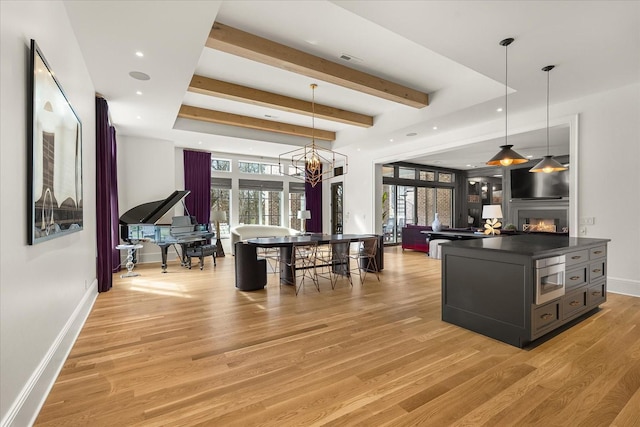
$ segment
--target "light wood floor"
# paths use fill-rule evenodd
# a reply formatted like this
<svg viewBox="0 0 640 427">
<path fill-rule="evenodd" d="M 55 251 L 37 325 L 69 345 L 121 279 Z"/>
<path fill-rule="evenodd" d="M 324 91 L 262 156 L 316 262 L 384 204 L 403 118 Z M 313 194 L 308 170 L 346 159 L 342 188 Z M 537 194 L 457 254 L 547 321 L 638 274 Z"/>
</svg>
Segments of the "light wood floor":
<svg viewBox="0 0 640 427">
<path fill-rule="evenodd" d="M 362 286 L 356 278 L 352 289 L 345 279 L 333 291 L 328 282 L 322 282 L 319 294 L 310 282 L 296 298 L 293 287 L 278 286 L 277 275 L 270 274 L 266 290 L 244 293 L 234 289 L 234 257 L 219 258 L 215 270 L 209 257 L 204 270 L 185 270 L 176 264 L 169 264 L 169 273 L 161 275 L 159 264 L 137 266 L 138 278 L 115 279 L 112 291 L 100 295 L 35 424 L 43 426 L 304 426 L 323 425 L 362 426 L 519 425 L 554 426 L 640 426 L 640 298 L 611 294 L 599 312 L 572 328 L 532 348 L 523 350 L 440 321 L 440 262 L 418 253 L 388 247 L 380 283 L 370 274 Z"/>
</svg>

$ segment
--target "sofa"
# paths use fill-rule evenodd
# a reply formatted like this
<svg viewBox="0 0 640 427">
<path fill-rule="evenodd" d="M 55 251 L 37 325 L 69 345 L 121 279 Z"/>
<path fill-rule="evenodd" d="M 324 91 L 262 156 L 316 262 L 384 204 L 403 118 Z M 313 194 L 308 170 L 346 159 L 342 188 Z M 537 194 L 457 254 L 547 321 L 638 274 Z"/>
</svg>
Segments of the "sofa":
<svg viewBox="0 0 640 427">
<path fill-rule="evenodd" d="M 235 243 L 241 241 L 254 238 L 265 237 L 275 237 L 290 236 L 299 234 L 298 230 L 280 226 L 251 224 L 246 224 L 244 225 L 240 225 L 231 229 L 231 246 L 235 255 Z"/>
<path fill-rule="evenodd" d="M 432 231 L 432 226 L 415 225 L 409 224 L 401 228 L 402 240 L 402 250 L 408 249 L 428 253 L 429 251 L 429 247 L 426 234 L 422 233 L 422 231 Z"/>
<path fill-rule="evenodd" d="M 402 250 L 409 249 L 422 252 L 429 253 L 429 243 L 427 240 L 427 235 L 422 231 L 432 231 L 432 227 L 430 226 L 408 224 L 402 228 Z M 441 231 L 452 232 L 458 232 L 463 235 L 467 233 L 474 233 L 477 229 L 472 227 L 464 228 L 453 228 L 443 227 Z M 453 236 L 450 240 L 457 240 Z"/>
</svg>

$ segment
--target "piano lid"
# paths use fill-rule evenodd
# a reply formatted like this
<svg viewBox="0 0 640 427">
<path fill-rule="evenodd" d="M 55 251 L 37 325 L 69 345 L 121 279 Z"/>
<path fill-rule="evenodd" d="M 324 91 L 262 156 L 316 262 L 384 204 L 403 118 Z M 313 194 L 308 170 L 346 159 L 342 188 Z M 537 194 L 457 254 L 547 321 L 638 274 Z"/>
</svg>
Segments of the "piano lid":
<svg viewBox="0 0 640 427">
<path fill-rule="evenodd" d="M 145 203 L 132 208 L 120 216 L 120 224 L 154 224 L 159 220 L 171 209 L 178 203 L 184 199 L 190 192 L 189 190 L 175 190 L 170 196 L 163 200 Z"/>
</svg>

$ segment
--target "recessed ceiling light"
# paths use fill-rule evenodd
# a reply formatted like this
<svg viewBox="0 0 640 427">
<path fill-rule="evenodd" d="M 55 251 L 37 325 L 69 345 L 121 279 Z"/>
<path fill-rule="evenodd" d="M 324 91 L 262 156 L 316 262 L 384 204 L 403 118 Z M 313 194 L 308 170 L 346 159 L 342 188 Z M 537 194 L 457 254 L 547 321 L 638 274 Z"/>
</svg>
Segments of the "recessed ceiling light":
<svg viewBox="0 0 640 427">
<path fill-rule="evenodd" d="M 409 132 L 411 133 L 406 134 L 406 136 L 410 137 L 415 136 L 418 134 L 414 132 Z"/>
<path fill-rule="evenodd" d="M 136 91 L 137 96 L 138 95 L 142 95 L 142 91 L 138 91 L 140 90 Z"/>
<path fill-rule="evenodd" d="M 389 139 L 389 142 L 393 142 L 394 141 L 391 137 L 391 139 Z"/>
<path fill-rule="evenodd" d="M 497 108 L 496 111 L 498 112 L 502 112 L 503 110 L 503 108 Z"/>
<path fill-rule="evenodd" d="M 202 141 L 198 141 L 198 144 L 201 145 L 202 143 Z"/>
<path fill-rule="evenodd" d="M 528 155 L 525 157 L 529 158 L 533 158 L 533 155 Z"/>
<path fill-rule="evenodd" d="M 143 81 L 150 80 L 150 76 L 147 74 L 142 72 L 136 71 L 133 71 L 129 72 L 129 74 L 132 78 Z"/>
<path fill-rule="evenodd" d="M 139 57 L 143 57 L 144 55 L 144 53 L 140 51 L 136 51 L 135 55 Z"/>
<path fill-rule="evenodd" d="M 140 117 L 139 115 L 135 118 L 140 119 L 141 119 L 141 115 Z"/>
<path fill-rule="evenodd" d="M 471 164 L 467 164 L 466 167 L 472 167 L 472 165 Z"/>
<path fill-rule="evenodd" d="M 436 130 L 439 128 L 437 126 L 432 126 L 434 127 L 431 129 Z"/>
</svg>

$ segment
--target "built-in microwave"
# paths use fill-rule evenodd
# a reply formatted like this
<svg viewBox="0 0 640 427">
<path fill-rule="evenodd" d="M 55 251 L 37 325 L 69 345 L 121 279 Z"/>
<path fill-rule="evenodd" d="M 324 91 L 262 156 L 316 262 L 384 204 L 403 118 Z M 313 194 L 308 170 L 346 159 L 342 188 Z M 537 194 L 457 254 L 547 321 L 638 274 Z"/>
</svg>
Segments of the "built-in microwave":
<svg viewBox="0 0 640 427">
<path fill-rule="evenodd" d="M 535 260 L 535 304 L 542 304 L 564 295 L 565 293 L 565 255 L 558 256 Z"/>
</svg>

